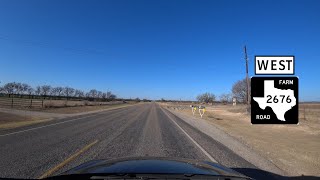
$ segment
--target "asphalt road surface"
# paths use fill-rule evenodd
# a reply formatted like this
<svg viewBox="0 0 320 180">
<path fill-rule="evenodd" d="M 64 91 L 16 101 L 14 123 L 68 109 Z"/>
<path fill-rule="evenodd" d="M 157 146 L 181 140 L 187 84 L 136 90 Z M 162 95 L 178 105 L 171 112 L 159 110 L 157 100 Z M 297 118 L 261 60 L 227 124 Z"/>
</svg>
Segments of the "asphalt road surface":
<svg viewBox="0 0 320 180">
<path fill-rule="evenodd" d="M 173 114 L 162 108 L 157 103 L 148 103 L 76 117 L 72 117 L 12 130 L 0 132 L 0 177 L 29 178 L 38 178 L 51 171 L 53 176 L 87 161 L 98 159 L 107 159 L 123 157 L 149 156 L 166 157 L 177 157 L 210 161 L 214 160 L 223 165 L 241 170 L 242 169 L 254 169 L 256 167 L 237 155 L 222 144 L 209 137 L 178 118 L 170 118 Z"/>
</svg>

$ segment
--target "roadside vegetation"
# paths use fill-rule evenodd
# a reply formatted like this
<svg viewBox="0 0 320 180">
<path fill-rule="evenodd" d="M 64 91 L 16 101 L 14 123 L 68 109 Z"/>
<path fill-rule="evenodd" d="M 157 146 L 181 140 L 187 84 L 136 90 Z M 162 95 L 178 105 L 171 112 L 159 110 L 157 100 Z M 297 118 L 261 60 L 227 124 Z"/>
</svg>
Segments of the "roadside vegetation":
<svg viewBox="0 0 320 180">
<path fill-rule="evenodd" d="M 197 96 L 197 100 L 201 103 L 212 103 L 216 100 L 216 96 L 214 94 L 207 92 L 208 93 L 201 94 Z"/>
<path fill-rule="evenodd" d="M 162 98 L 156 101 L 159 102 L 163 103 L 167 102 L 184 103 L 188 103 L 197 104 L 195 103 L 204 104 L 212 104 L 221 103 L 225 104 L 232 103 L 233 99 L 234 98 L 235 98 L 237 103 L 240 104 L 246 104 L 247 102 L 246 96 L 247 90 L 246 80 L 244 77 L 244 79 L 236 81 L 232 86 L 230 92 L 220 94 L 219 96 L 211 92 L 207 92 L 197 95 L 196 100 L 197 101 L 191 100 L 173 100 Z M 249 96 L 250 94 L 250 88 L 249 90 Z"/>
<path fill-rule="evenodd" d="M 246 80 L 244 77 L 244 79 L 236 81 L 233 85 L 231 89 L 231 93 L 225 93 L 221 94 L 217 99 L 217 97 L 214 93 L 208 92 L 201 94 L 199 94 L 196 98 L 198 103 L 205 104 L 221 103 L 225 104 L 230 103 L 234 100 L 232 99 L 235 98 L 237 103 L 244 104 L 248 103 L 247 102 L 247 89 Z M 250 94 L 250 90 L 249 88 L 249 92 Z"/>
<path fill-rule="evenodd" d="M 44 85 L 33 87 L 25 83 L 13 82 L 9 82 L 0 87 L 0 107 L 15 109 L 21 109 L 40 110 L 56 108 L 62 108 L 84 106 L 91 106 L 113 104 L 115 103 L 118 104 L 116 95 L 109 91 L 108 92 L 104 92 L 93 89 L 87 92 L 67 86 L 65 87 L 55 87 L 48 85 Z"/>
<path fill-rule="evenodd" d="M 114 109 L 129 106 L 140 102 L 140 98 L 132 99 L 122 99 L 118 97 L 110 91 L 104 92 L 94 89 L 87 92 L 67 86 L 68 87 L 55 87 L 48 85 L 44 85 L 33 87 L 25 83 L 11 82 L 0 86 L 0 130 L 3 129 L 14 128 L 33 124 L 55 119 L 56 118 L 78 115 L 110 109 Z M 142 102 L 148 102 L 149 100 L 143 98 Z"/>
<path fill-rule="evenodd" d="M 247 87 L 246 80 L 245 78 L 243 79 L 238 81 L 233 84 L 232 89 L 231 88 L 233 98 L 237 98 L 236 99 L 236 101 L 242 103 L 247 103 L 247 98 L 246 100 L 247 94 Z M 249 91 L 249 95 L 250 97 L 251 88 L 250 90 L 251 86 L 250 88 L 251 83 L 249 81 L 249 88 L 248 93 Z M 231 101 L 232 99 L 232 98 L 230 99 Z"/>
<path fill-rule="evenodd" d="M 73 99 L 83 100 L 98 101 L 110 101 L 114 100 L 118 97 L 110 91 L 104 92 L 95 89 L 91 89 L 91 90 L 87 92 L 67 86 L 65 87 L 53 87 L 49 85 L 44 85 L 33 87 L 25 83 L 12 82 L 8 83 L 7 83 L 2 86 L 0 86 L 0 92 L 2 96 L 12 97 L 27 98 L 32 98 L 55 99 L 68 99 L 66 100 Z"/>
<path fill-rule="evenodd" d="M 138 102 L 142 101 L 138 98 L 134 99 L 128 99 L 118 98 L 115 94 L 110 91 L 103 92 L 95 89 L 91 89 L 90 91 L 86 92 L 82 90 L 74 88 L 68 86 L 64 87 L 59 86 L 55 87 L 48 85 L 44 85 L 33 87 L 25 83 L 13 82 L 9 82 L 0 87 L 0 107 L 7 107 L 17 109 L 26 109 L 24 108 L 35 109 L 61 108 L 70 107 L 97 106 L 108 105 L 117 105 L 126 103 L 131 102 Z M 148 102 L 151 100 L 143 99 L 142 102 Z M 84 108 L 78 108 L 79 110 Z"/>
</svg>

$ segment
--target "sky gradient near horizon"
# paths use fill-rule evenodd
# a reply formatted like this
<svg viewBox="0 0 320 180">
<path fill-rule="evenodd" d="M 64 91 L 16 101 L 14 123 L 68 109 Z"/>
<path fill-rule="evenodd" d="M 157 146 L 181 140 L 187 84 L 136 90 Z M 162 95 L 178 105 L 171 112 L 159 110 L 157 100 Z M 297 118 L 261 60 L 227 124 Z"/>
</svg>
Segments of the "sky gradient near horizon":
<svg viewBox="0 0 320 180">
<path fill-rule="evenodd" d="M 249 60 L 249 75 L 254 76 L 254 55 L 295 55 L 295 62 L 296 74 L 300 79 L 299 93 L 301 101 L 320 101 L 320 77 L 319 72 L 320 60 L 320 1 L 310 0 L 264 1 L 242 0 L 244 1 L 228 0 L 221 1 L 213 0 L 202 0 L 198 1 L 182 0 L 145 1 L 141 0 L 76 1 L 50 0 L 27 1 L 3 0 L 0 4 L 0 85 L 12 81 L 28 83 L 33 86 L 47 84 L 54 86 L 69 86 L 87 91 L 93 88 L 103 91 L 110 90 L 120 97 L 127 98 L 172 99 L 193 100 L 199 93 L 212 92 L 218 96 L 223 93 L 230 93 L 233 82 L 245 78 L 245 66 L 243 46 L 247 44 Z"/>
</svg>

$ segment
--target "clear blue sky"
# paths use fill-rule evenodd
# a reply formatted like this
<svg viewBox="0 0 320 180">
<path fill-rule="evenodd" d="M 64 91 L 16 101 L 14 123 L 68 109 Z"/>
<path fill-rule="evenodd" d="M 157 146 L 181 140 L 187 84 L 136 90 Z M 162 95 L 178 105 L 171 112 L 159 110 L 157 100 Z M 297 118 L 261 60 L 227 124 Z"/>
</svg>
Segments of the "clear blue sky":
<svg viewBox="0 0 320 180">
<path fill-rule="evenodd" d="M 297 1 L 293 0 L 285 1 L 241 1 L 235 0 L 229 1 L 201 0 L 197 1 L 181 0 L 155 1 L 128 0 L 100 1 L 75 1 L 53 0 L 25 1 L 1 0 L 0 5 L 0 76 L 1 84 L 13 81 L 29 83 L 33 86 L 47 84 L 54 86 L 69 86 L 85 90 L 93 88 L 103 91 L 111 90 L 120 97 L 135 97 L 156 99 L 160 98 L 173 99 L 194 99 L 197 94 L 208 91 L 218 95 L 229 92 L 234 82 L 245 77 L 245 62 L 243 58 L 243 46 L 247 44 L 250 67 L 250 76 L 254 75 L 253 63 L 255 55 L 296 55 L 296 75 L 300 77 L 300 100 L 320 100 L 320 1 Z"/>
</svg>

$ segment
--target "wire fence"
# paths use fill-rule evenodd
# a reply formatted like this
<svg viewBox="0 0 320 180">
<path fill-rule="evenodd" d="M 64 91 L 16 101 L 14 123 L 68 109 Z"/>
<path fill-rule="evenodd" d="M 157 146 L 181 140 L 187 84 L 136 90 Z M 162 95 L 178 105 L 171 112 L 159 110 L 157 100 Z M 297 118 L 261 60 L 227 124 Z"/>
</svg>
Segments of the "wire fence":
<svg viewBox="0 0 320 180">
<path fill-rule="evenodd" d="M 0 96 L 0 108 L 24 109 L 35 109 L 56 108 L 67 107 L 88 106 L 96 106 L 111 105 L 127 103 L 124 101 L 95 101 L 72 99 L 73 100 L 61 99 L 59 100 L 51 98 L 41 98 L 37 97 L 32 99 L 25 97 L 12 96 L 10 97 L 4 96 Z"/>
<path fill-rule="evenodd" d="M 36 109 L 40 109 L 44 108 L 44 100 L 42 99 L 33 99 L 15 98 L 11 98 L 1 97 L 0 100 L 0 107 L 11 108 L 25 108 Z"/>
</svg>

